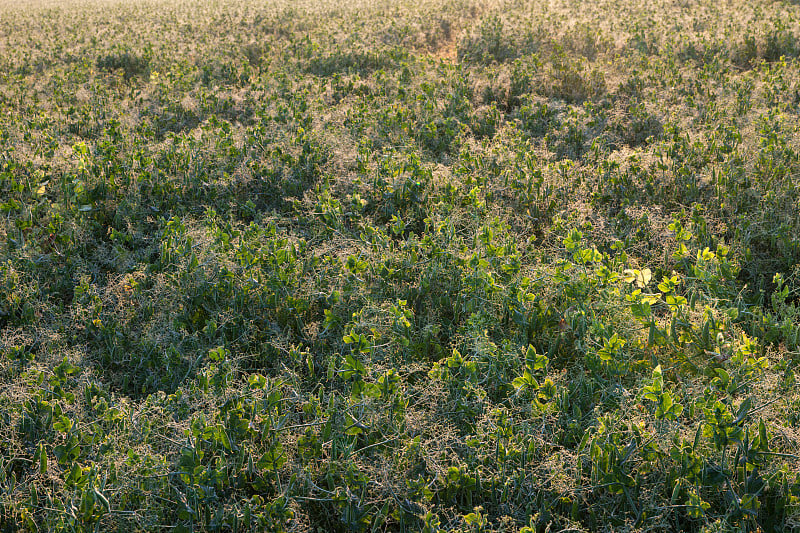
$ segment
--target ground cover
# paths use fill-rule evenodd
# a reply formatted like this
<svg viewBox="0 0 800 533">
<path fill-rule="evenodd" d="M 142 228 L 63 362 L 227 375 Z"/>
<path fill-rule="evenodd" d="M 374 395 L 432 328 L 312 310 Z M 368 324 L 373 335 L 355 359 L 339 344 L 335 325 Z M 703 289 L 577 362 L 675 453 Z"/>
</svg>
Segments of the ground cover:
<svg viewBox="0 0 800 533">
<path fill-rule="evenodd" d="M 41 0 L 30 5 L 0 2 L 0 529 L 6 531 L 791 531 L 800 527 L 800 319 L 800 195 L 800 6 L 795 2 L 497 0 L 304 2 Z"/>
</svg>

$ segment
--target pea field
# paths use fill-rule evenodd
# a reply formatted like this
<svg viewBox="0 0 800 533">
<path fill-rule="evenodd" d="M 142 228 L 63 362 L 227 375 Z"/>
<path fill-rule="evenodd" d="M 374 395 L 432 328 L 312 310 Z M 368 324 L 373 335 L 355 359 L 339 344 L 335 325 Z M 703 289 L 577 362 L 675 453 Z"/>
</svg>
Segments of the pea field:
<svg viewBox="0 0 800 533">
<path fill-rule="evenodd" d="M 787 532 L 800 530 L 800 4 L 797 0 L 140 0 L 0 1 L 0 532 L 91 532 Z"/>
</svg>

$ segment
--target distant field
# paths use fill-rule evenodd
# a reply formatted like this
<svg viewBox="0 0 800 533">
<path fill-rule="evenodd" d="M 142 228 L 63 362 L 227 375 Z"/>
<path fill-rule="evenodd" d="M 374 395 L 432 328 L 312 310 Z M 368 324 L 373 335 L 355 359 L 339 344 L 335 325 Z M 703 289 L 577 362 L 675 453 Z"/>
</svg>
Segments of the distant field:
<svg viewBox="0 0 800 533">
<path fill-rule="evenodd" d="M 800 6 L 783 1 L 454 0 L 321 2 L 189 1 L 0 3 L 0 532 L 183 531 L 557 532 L 604 531 L 784 532 L 800 530 Z"/>
</svg>

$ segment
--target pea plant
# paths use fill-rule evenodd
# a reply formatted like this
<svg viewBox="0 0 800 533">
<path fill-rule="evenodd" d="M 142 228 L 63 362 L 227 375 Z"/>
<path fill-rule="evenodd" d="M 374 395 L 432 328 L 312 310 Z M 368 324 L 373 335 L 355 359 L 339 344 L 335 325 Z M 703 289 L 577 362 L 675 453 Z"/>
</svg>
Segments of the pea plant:
<svg viewBox="0 0 800 533">
<path fill-rule="evenodd" d="M 408 0 L 332 2 L 155 0 L 146 2 L 38 1 L 0 4 L 0 492 L 0 530 L 34 532 L 165 531 L 360 531 L 491 532 L 600 531 L 789 532 L 800 525 L 799 241 L 800 8 L 796 1 L 577 2 Z"/>
</svg>

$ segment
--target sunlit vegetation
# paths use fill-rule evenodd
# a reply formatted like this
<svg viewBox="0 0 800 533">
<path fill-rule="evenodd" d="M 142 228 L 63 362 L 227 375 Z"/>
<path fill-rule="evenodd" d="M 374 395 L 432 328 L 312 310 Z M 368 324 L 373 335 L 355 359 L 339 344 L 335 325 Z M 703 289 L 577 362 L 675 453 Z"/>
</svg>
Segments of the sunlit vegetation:
<svg viewBox="0 0 800 533">
<path fill-rule="evenodd" d="M 0 21 L 0 531 L 121 531 L 520 531 L 793 531 L 800 527 L 800 266 L 800 5 L 795 1 L 638 0 L 299 2 L 161 0 L 120 2 L 74 1 L 2 4 Z"/>
</svg>

